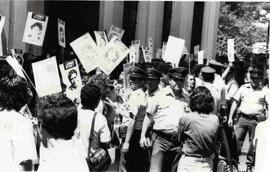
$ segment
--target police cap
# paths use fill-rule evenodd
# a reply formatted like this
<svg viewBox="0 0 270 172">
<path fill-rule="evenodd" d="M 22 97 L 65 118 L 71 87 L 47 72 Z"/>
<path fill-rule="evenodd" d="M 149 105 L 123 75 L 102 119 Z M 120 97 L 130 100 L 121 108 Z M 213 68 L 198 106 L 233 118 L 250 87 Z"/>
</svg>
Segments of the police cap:
<svg viewBox="0 0 270 172">
<path fill-rule="evenodd" d="M 133 78 L 145 78 L 147 75 L 145 71 L 141 68 L 137 66 L 133 66 L 129 69 L 128 74 L 129 76 Z"/>
<path fill-rule="evenodd" d="M 250 77 L 257 78 L 262 78 L 263 76 L 263 71 L 258 69 L 252 69 L 250 72 Z"/>
<path fill-rule="evenodd" d="M 177 67 L 179 68 L 174 68 L 169 70 L 168 73 L 169 77 L 172 77 L 176 79 L 183 80 L 184 80 L 187 74 L 188 74 L 188 70 L 184 67 Z"/>
<path fill-rule="evenodd" d="M 203 73 L 208 74 L 214 74 L 216 72 L 215 69 L 212 68 L 208 66 L 204 67 L 201 69 L 202 74 Z"/>
<path fill-rule="evenodd" d="M 149 79 L 160 79 L 161 75 L 162 76 L 161 72 L 156 69 L 152 67 L 151 68 L 147 68 L 146 71 L 148 80 Z"/>
</svg>

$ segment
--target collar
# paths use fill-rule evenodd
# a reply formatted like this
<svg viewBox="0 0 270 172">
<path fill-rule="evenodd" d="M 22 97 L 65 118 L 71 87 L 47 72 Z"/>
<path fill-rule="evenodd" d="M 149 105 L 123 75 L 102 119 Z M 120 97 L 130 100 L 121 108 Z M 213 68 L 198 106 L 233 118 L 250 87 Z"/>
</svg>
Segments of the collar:
<svg viewBox="0 0 270 172">
<path fill-rule="evenodd" d="M 147 96 L 150 97 L 154 96 L 158 91 L 160 91 L 159 87 L 158 89 L 153 92 L 154 93 L 149 94 L 148 90 L 147 92 Z"/>
<path fill-rule="evenodd" d="M 181 93 L 177 98 L 176 96 L 173 92 L 173 90 L 169 87 L 164 91 L 166 91 L 165 95 L 166 93 L 166 96 L 171 96 L 176 99 L 180 99 L 184 98 L 183 93 L 182 91 Z"/>
</svg>

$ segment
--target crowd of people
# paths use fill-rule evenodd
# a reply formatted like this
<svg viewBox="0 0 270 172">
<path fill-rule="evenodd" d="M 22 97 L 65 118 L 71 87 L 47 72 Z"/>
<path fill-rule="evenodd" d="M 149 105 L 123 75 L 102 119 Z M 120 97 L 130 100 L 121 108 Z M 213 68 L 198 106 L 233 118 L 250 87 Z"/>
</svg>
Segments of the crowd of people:
<svg viewBox="0 0 270 172">
<path fill-rule="evenodd" d="M 10 67 L 1 66 L 0 91 L 0 165 L 1 171 L 15 172 L 24 171 L 53 172 L 59 171 L 72 172 L 76 171 L 81 172 L 96 171 L 149 172 L 207 172 L 237 169 L 242 146 L 248 132 L 249 137 L 249 148 L 247 156 L 247 172 L 254 170 L 258 172 L 266 171 L 267 163 L 262 150 L 262 145 L 267 145 L 267 139 L 260 133 L 267 133 L 268 86 L 264 81 L 264 75 L 265 69 L 254 62 L 246 66 L 239 65 L 239 61 L 233 62 L 223 61 L 219 58 L 208 60 L 206 64 L 199 64 L 187 63 L 182 59 L 176 68 L 161 59 L 153 58 L 151 63 L 134 63 L 126 72 L 126 76 L 121 75 L 114 79 L 99 70 L 84 75 L 82 71 L 83 84 L 79 98 L 75 101 L 68 98 L 63 88 L 63 92 L 39 98 L 27 80 L 15 74 Z M 265 126 L 259 134 L 255 134 L 257 124 Z M 106 161 L 107 165 L 98 155 L 109 155 L 110 160 Z M 239 69 L 246 72 L 239 80 Z M 124 87 L 125 79 L 129 83 Z M 112 154 L 111 149 L 116 150 Z M 97 160 L 93 161 L 94 155 Z"/>
</svg>

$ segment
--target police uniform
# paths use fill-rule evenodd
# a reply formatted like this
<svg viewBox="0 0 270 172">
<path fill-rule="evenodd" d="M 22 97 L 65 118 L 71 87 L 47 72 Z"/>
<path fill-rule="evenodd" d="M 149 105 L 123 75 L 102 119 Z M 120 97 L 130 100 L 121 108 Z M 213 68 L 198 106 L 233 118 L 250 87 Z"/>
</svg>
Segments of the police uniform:
<svg viewBox="0 0 270 172">
<path fill-rule="evenodd" d="M 170 165 L 173 165 L 176 162 L 173 162 L 175 157 L 168 157 L 168 153 L 170 149 L 176 147 L 178 143 L 177 144 L 178 123 L 180 118 L 185 112 L 185 110 L 188 106 L 187 102 L 183 102 L 183 96 L 176 97 L 171 88 L 170 87 L 166 87 L 163 89 L 154 96 L 153 101 L 150 102 L 147 107 L 147 113 L 152 116 L 154 122 L 153 129 L 153 147 L 151 159 L 150 172 L 159 172 L 163 170 L 170 171 Z M 184 67 L 178 67 L 180 68 L 170 69 L 169 74 L 170 78 L 173 78 L 177 80 L 182 80 L 183 83 L 188 72 Z M 164 168 L 163 163 L 165 162 L 173 164 L 167 164 L 169 168 Z"/>
<path fill-rule="evenodd" d="M 218 111 L 219 106 L 220 108 L 220 104 L 223 99 L 222 94 L 224 90 L 221 88 L 223 87 L 217 86 L 213 83 L 207 82 L 203 82 L 203 84 L 202 85 L 209 89 L 214 99 L 215 104 L 214 108 L 213 113 L 217 113 Z M 210 67 L 207 66 L 202 68 L 202 73 L 204 73 L 208 75 L 215 75 L 216 70 Z"/>
<path fill-rule="evenodd" d="M 146 69 L 147 76 L 147 80 L 156 80 L 160 81 L 160 79 L 162 76 L 161 72 L 156 69 L 152 67 Z M 150 93 L 149 94 L 149 89 L 147 92 L 147 97 L 150 98 L 154 96 L 159 90 L 160 89 L 154 90 L 154 92 Z"/>
<path fill-rule="evenodd" d="M 267 94 L 267 90 L 263 88 L 263 85 L 259 86 L 259 88 L 255 89 L 252 87 L 251 83 L 247 83 L 247 84 L 242 85 L 232 98 L 235 100 L 239 105 L 240 103 L 238 110 L 239 114 L 239 118 L 237 123 L 235 127 L 235 131 L 237 139 L 239 143 L 239 154 L 242 146 L 247 133 L 249 133 L 249 141 L 250 145 L 247 157 L 247 164 L 251 166 L 254 165 L 254 150 L 253 152 L 254 147 L 252 145 L 252 141 L 254 137 L 255 131 L 258 121 L 258 119 L 264 116 L 265 106 L 267 105 L 266 98 Z M 251 78 L 260 78 L 263 76 L 263 72 L 260 70 L 255 69 L 250 72 Z"/>
<path fill-rule="evenodd" d="M 129 108 L 130 117 L 135 121 L 133 128 L 133 132 L 131 137 L 129 141 L 129 149 L 127 153 L 125 154 L 126 164 L 126 170 L 129 171 L 148 171 L 149 169 L 149 158 L 147 150 L 141 148 L 139 143 L 142 126 L 142 125 L 146 112 L 147 101 L 145 92 L 143 91 L 142 87 L 133 91 L 130 95 L 128 101 L 127 99 L 127 104 Z M 146 75 L 146 72 L 141 68 L 137 66 L 133 66 L 128 72 L 129 78 L 145 79 Z"/>
</svg>

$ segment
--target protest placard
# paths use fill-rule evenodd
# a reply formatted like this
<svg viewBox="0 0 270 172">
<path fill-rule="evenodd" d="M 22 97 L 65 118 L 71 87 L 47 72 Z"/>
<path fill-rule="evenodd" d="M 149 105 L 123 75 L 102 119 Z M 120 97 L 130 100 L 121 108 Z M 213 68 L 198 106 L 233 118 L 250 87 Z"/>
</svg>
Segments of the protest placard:
<svg viewBox="0 0 270 172">
<path fill-rule="evenodd" d="M 74 51 L 78 57 L 85 70 L 87 73 L 93 70 L 97 67 L 96 64 L 97 59 L 98 55 L 98 50 L 94 41 L 88 32 L 72 42 L 70 44 Z"/>
<path fill-rule="evenodd" d="M 34 78 L 36 89 L 39 96 L 40 97 L 42 97 L 48 95 L 57 93 L 62 91 L 59 74 L 56 59 L 55 55 L 54 57 L 48 58 L 44 60 L 33 63 L 32 62 L 32 66 Z"/>
<path fill-rule="evenodd" d="M 105 32 L 103 31 L 94 31 L 94 32 L 96 39 L 96 45 L 99 47 L 105 47 L 108 43 L 107 37 Z"/>
<path fill-rule="evenodd" d="M 234 62 L 235 61 L 234 56 L 234 39 L 228 39 L 227 43 L 227 47 L 228 59 L 229 62 Z"/>
<path fill-rule="evenodd" d="M 0 34 L 1 34 L 4 26 L 5 20 L 5 16 L 1 16 L 0 14 Z"/>
<path fill-rule="evenodd" d="M 23 65 L 24 61 L 23 54 L 23 50 L 21 49 L 11 49 L 11 54 L 16 60 L 17 58 L 17 62 L 18 61 L 20 65 Z"/>
<path fill-rule="evenodd" d="M 23 72 L 22 67 L 16 59 L 16 58 L 13 57 L 9 55 L 10 56 L 7 56 L 6 60 L 16 73 L 18 75 L 26 79 L 26 78 Z"/>
<path fill-rule="evenodd" d="M 72 100 L 79 99 L 80 97 L 80 93 L 82 86 L 82 81 L 78 65 L 76 58 L 72 60 L 68 61 L 63 64 L 60 64 L 59 66 L 63 82 L 66 86 L 66 95 Z"/>
<path fill-rule="evenodd" d="M 197 56 L 200 48 L 200 45 L 196 45 L 195 47 L 194 45 L 194 54 L 197 54 Z"/>
<path fill-rule="evenodd" d="M 142 47 L 144 46 L 141 47 L 142 51 L 144 60 L 146 63 L 150 63 L 152 59 L 151 56 L 150 50 L 149 47 Z"/>
<path fill-rule="evenodd" d="M 180 55 L 185 55 L 183 54 L 188 55 L 189 55 L 189 52 L 187 48 L 186 47 L 185 45 L 183 48 L 182 54 Z"/>
<path fill-rule="evenodd" d="M 131 42 L 131 46 L 135 49 L 135 63 L 139 63 L 140 55 L 140 40 L 134 40 Z"/>
<path fill-rule="evenodd" d="M 202 50 L 198 52 L 198 64 L 204 64 L 204 51 Z"/>
<path fill-rule="evenodd" d="M 124 58 L 128 55 L 129 51 L 129 50 L 125 45 L 125 44 L 121 42 L 121 40 L 117 37 L 115 35 L 105 48 L 103 54 L 100 55 L 100 58 L 101 57 L 97 63 L 101 70 L 108 75 L 115 69 Z"/>
<path fill-rule="evenodd" d="M 167 42 L 163 42 L 162 47 L 162 59 L 164 59 L 165 52 L 166 48 Z"/>
<path fill-rule="evenodd" d="M 155 55 L 156 59 L 162 59 L 162 49 L 160 47 L 158 50 L 157 48 L 156 55 L 156 57 Z"/>
<path fill-rule="evenodd" d="M 58 18 L 58 39 L 59 45 L 63 47 L 64 49 L 66 46 L 65 31 L 65 22 L 62 20 Z"/>
<path fill-rule="evenodd" d="M 111 26 L 108 33 L 108 38 L 109 42 L 114 36 L 116 36 L 121 40 L 125 31 L 125 30 L 122 29 L 116 26 L 112 25 Z"/>
<path fill-rule="evenodd" d="M 126 89 L 130 87 L 129 78 L 128 74 L 128 70 L 133 66 L 136 64 L 132 63 L 126 63 L 124 64 L 123 65 L 123 71 L 124 75 L 123 80 L 123 85 L 124 89 Z"/>
<path fill-rule="evenodd" d="M 178 65 L 179 61 L 180 61 L 184 46 L 185 40 L 183 40 L 183 39 L 171 36 L 169 36 L 168 41 L 164 55 L 164 56 L 163 60 L 167 62 L 172 62 L 170 63 Z"/>
<path fill-rule="evenodd" d="M 153 57 L 153 42 L 152 37 L 148 37 L 148 45 L 150 52 L 151 60 Z"/>
<path fill-rule="evenodd" d="M 136 49 L 134 45 L 130 45 L 129 50 L 130 50 L 129 57 L 129 63 L 133 63 L 131 62 L 136 63 Z"/>
<path fill-rule="evenodd" d="M 44 39 L 46 31 L 48 21 L 48 17 L 47 16 L 31 12 L 28 12 L 28 15 L 25 27 L 23 38 L 23 42 L 36 45 L 38 46 L 42 46 L 43 44 Z"/>
</svg>

